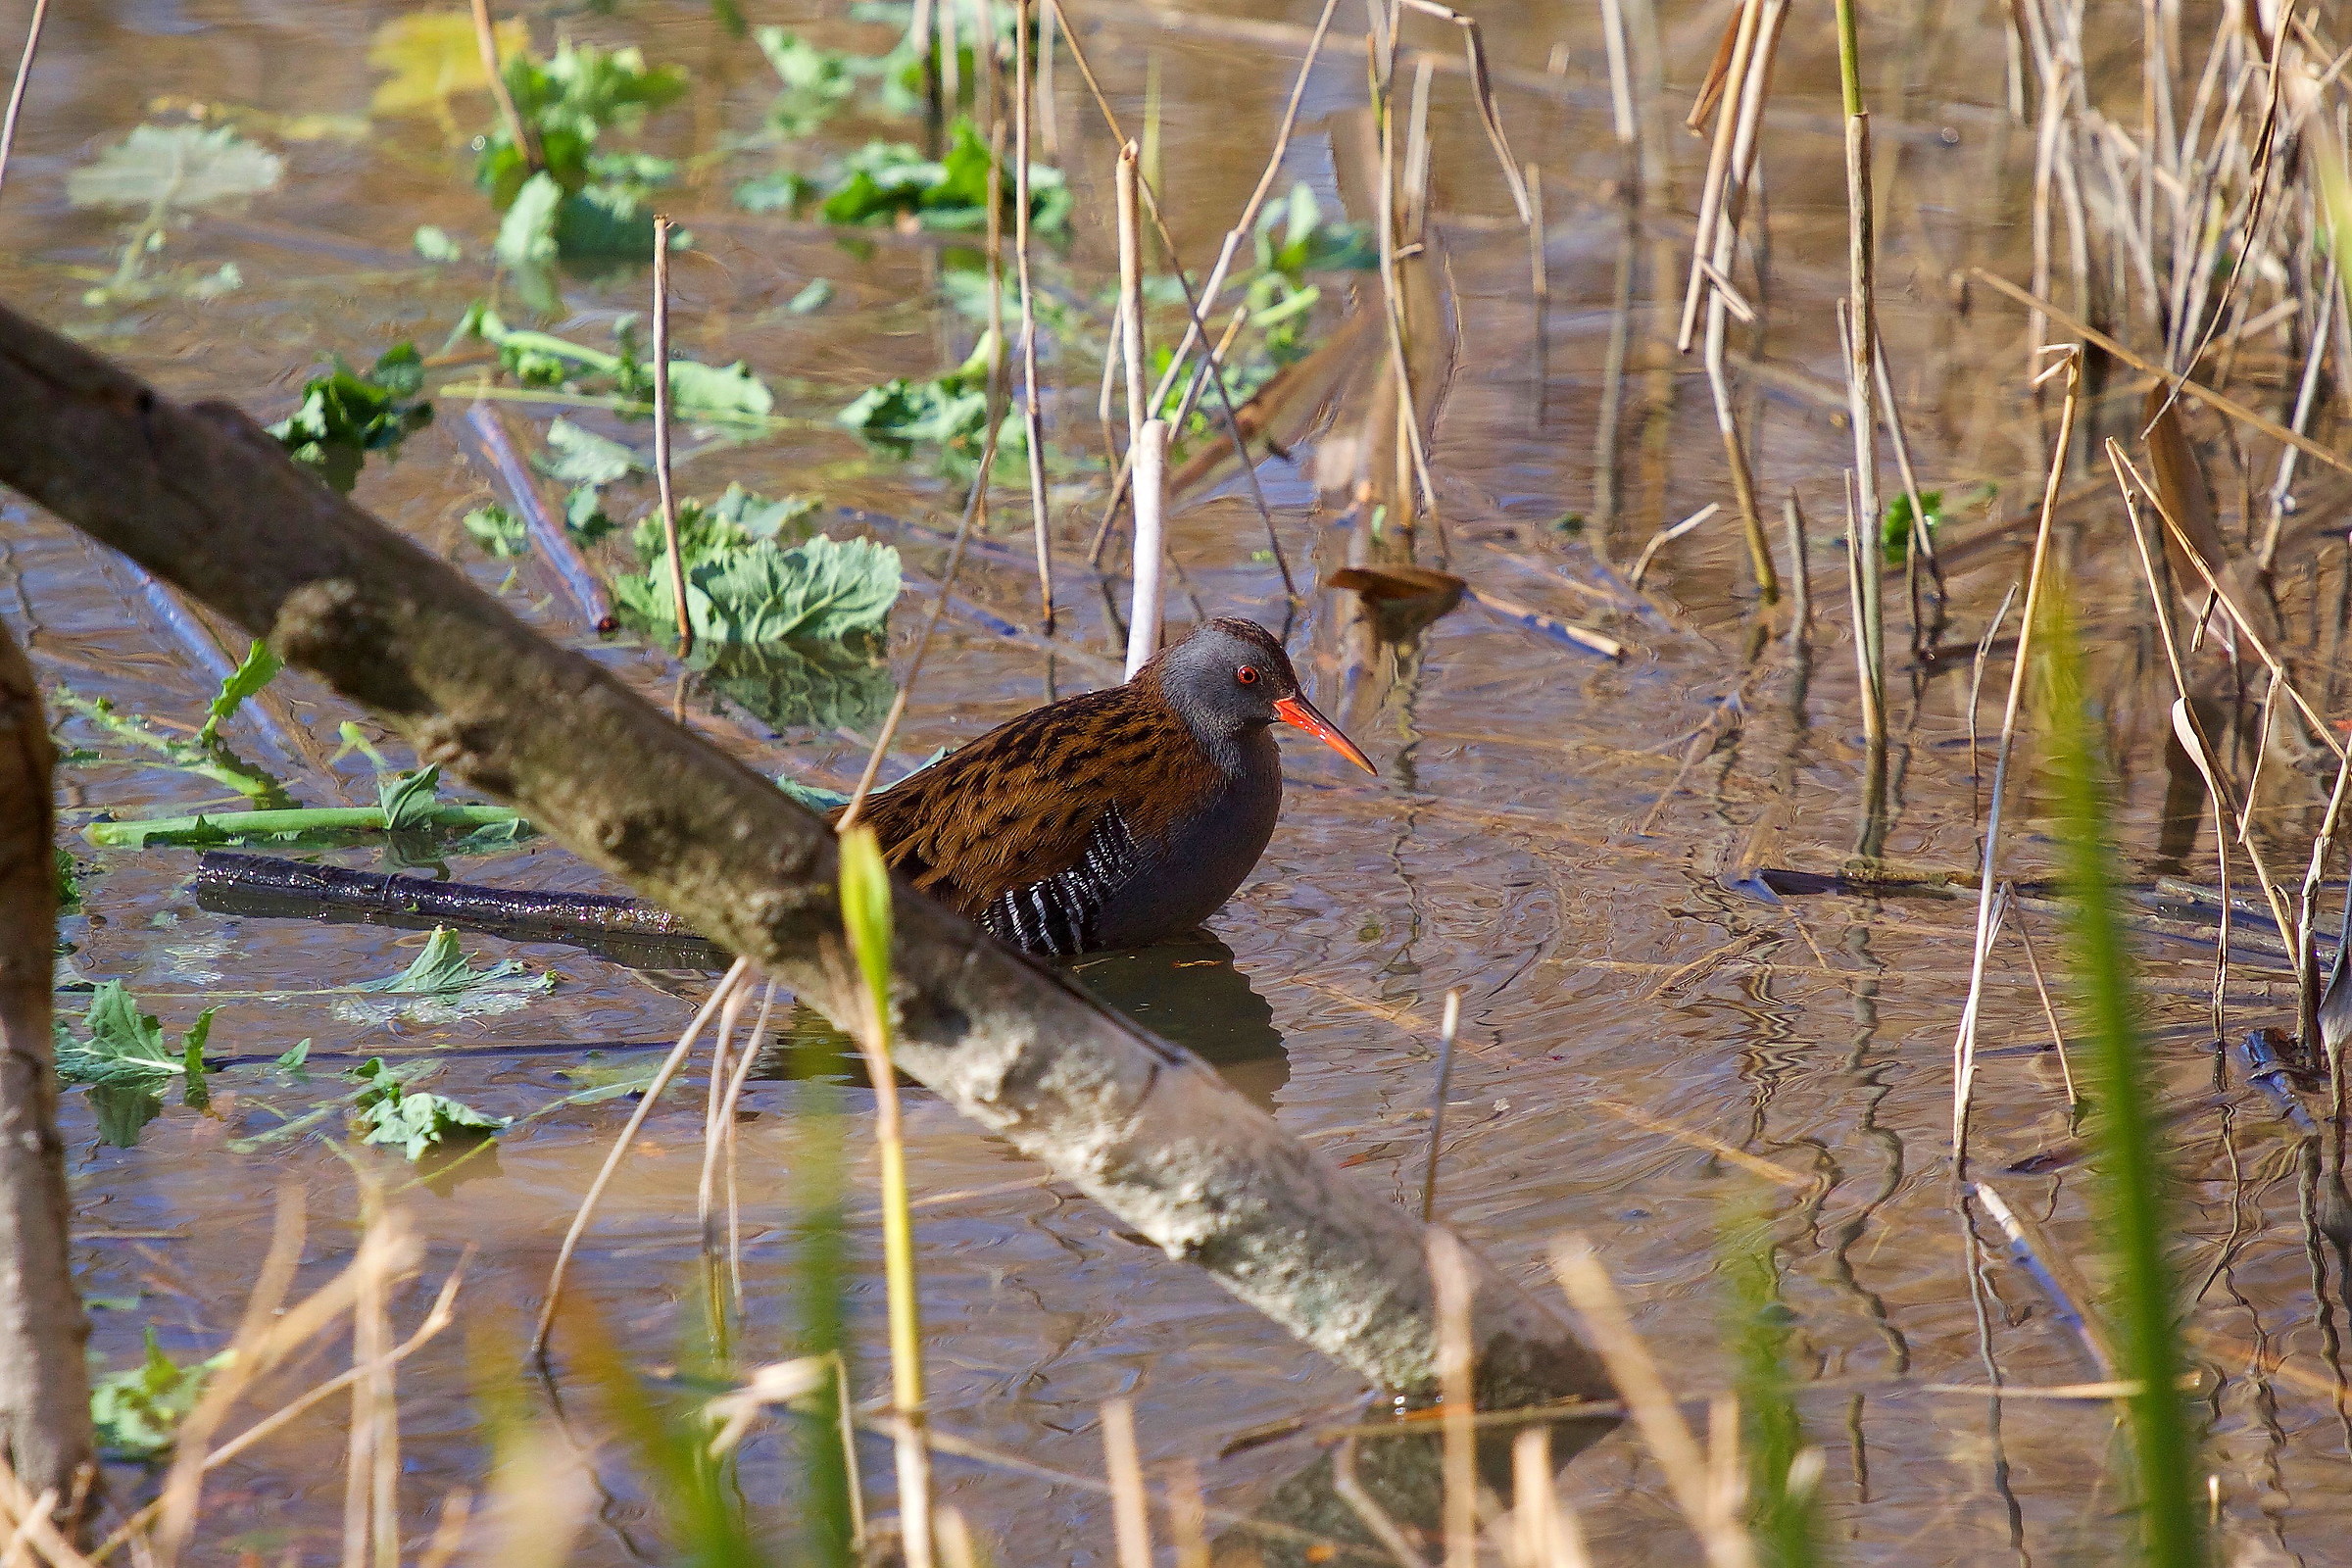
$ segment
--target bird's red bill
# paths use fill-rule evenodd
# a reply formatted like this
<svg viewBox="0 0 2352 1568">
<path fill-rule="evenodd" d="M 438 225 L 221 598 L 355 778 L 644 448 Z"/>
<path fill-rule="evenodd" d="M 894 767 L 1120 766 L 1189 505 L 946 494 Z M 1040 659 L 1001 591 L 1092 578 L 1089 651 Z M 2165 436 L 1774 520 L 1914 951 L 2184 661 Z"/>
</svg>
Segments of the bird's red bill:
<svg viewBox="0 0 2352 1568">
<path fill-rule="evenodd" d="M 1283 721 L 1298 728 L 1320 740 L 1348 760 L 1369 772 L 1377 774 L 1377 769 L 1354 743 L 1330 722 L 1301 695 L 1279 700 L 1274 705 L 1275 712 Z"/>
</svg>

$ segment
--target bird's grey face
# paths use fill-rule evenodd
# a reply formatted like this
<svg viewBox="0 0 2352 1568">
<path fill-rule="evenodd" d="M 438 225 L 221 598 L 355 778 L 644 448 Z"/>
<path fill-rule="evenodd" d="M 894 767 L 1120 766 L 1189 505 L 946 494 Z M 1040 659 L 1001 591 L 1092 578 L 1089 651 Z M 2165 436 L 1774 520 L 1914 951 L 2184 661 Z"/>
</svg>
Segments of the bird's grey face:
<svg viewBox="0 0 2352 1568">
<path fill-rule="evenodd" d="M 1157 662 L 1162 692 L 1199 731 L 1234 735 L 1279 722 L 1301 728 L 1367 771 L 1376 771 L 1360 751 L 1306 701 L 1289 656 L 1270 632 L 1250 621 L 1221 617 L 1202 624 L 1185 642 L 1165 652 Z"/>
</svg>

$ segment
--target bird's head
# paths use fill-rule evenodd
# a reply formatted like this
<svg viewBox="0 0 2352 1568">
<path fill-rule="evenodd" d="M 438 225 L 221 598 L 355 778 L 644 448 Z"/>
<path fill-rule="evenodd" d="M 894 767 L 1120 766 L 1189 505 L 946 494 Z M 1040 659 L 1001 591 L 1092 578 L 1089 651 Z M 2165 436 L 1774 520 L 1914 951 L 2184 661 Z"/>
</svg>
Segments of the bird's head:
<svg viewBox="0 0 2352 1568">
<path fill-rule="evenodd" d="M 1159 653 L 1136 678 L 1154 678 L 1164 699 L 1201 735 L 1237 736 L 1278 722 L 1302 729 L 1368 772 L 1378 771 L 1363 753 L 1306 700 L 1289 657 L 1271 632 L 1250 620 L 1221 617 L 1202 622 L 1187 639 Z"/>
</svg>

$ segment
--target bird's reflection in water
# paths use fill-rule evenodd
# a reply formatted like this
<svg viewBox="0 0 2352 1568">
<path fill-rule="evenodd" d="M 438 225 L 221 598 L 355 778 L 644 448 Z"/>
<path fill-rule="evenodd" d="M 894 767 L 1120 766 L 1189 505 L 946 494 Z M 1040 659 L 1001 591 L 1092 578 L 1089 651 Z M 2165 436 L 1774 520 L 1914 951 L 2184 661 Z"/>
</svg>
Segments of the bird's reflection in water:
<svg viewBox="0 0 2352 1568">
<path fill-rule="evenodd" d="M 1148 948 L 1092 954 L 1065 962 L 1070 973 L 1104 1005 L 1161 1038 L 1185 1047 L 1215 1067 L 1232 1086 L 1268 1110 L 1290 1075 L 1283 1040 L 1273 1023 L 1272 1009 L 1238 967 L 1232 950 L 1211 935 L 1198 934 Z M 789 1027 L 765 1052 L 753 1076 L 771 1079 L 830 1076 L 864 1084 L 864 1064 L 855 1041 L 809 1008 L 796 1005 Z"/>
</svg>

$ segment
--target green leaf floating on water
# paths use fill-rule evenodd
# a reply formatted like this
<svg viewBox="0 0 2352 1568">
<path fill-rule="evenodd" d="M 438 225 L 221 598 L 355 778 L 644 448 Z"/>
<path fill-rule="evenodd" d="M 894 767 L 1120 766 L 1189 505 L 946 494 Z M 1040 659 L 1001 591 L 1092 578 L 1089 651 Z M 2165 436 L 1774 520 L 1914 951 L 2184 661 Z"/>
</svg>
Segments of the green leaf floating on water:
<svg viewBox="0 0 2352 1568">
<path fill-rule="evenodd" d="M 790 549 L 778 547 L 772 536 L 785 525 L 792 510 L 733 488 L 710 508 L 680 509 L 680 548 L 686 566 L 688 612 L 698 641 L 725 645 L 766 645 L 789 640 L 831 641 L 883 627 L 903 582 L 897 550 L 866 540 L 838 541 L 820 533 Z M 616 607 L 645 630 L 675 634 L 675 611 L 669 561 L 658 518 L 638 529 L 637 543 L 646 570 L 616 577 L 613 584 Z"/>
<path fill-rule="evenodd" d="M 205 1010 L 174 1047 L 169 1045 L 157 1017 L 140 1012 L 137 1000 L 119 980 L 103 982 L 92 995 L 83 1022 L 88 1038 L 76 1038 L 62 1020 L 56 1023 L 58 1073 L 68 1083 L 98 1085 L 139 1083 L 153 1087 L 176 1076 L 202 1077 L 202 1050 L 209 1035 L 214 1009 Z"/>
<path fill-rule="evenodd" d="M 338 354 L 330 373 L 306 382 L 303 403 L 294 415 L 269 428 L 296 461 L 315 469 L 336 492 L 350 494 L 368 454 L 378 451 L 392 457 L 409 435 L 432 421 L 432 404 L 422 396 L 423 365 L 414 345 L 404 341 L 382 354 L 368 372 L 355 371 Z"/>
<path fill-rule="evenodd" d="M 349 1073 L 367 1085 L 354 1101 L 354 1113 L 364 1130 L 363 1142 L 397 1147 L 413 1162 L 443 1143 L 492 1136 L 509 1124 L 510 1118 L 493 1117 L 454 1100 L 405 1087 L 396 1072 L 379 1058 L 371 1057 Z"/>
<path fill-rule="evenodd" d="M 172 1449 L 178 1429 L 202 1394 L 211 1374 L 231 1362 L 234 1352 L 227 1350 L 182 1368 L 162 1351 L 152 1326 L 145 1333 L 145 1353 L 140 1365 L 97 1379 L 91 1388 L 90 1410 L 98 1446 L 110 1458 L 137 1461 L 157 1458 Z"/>
<path fill-rule="evenodd" d="M 400 1019 L 431 1024 L 511 1012 L 527 1006 L 532 999 L 554 990 L 555 977 L 546 973 L 531 973 L 520 961 L 510 959 L 476 970 L 465 956 L 455 931 L 436 926 L 415 960 L 401 973 L 353 987 L 355 991 L 380 995 L 336 1001 L 329 1011 L 339 1021 L 378 1026 Z"/>
<path fill-rule="evenodd" d="M 502 506 L 494 505 L 466 512 L 462 520 L 465 530 L 488 555 L 499 560 L 512 560 L 525 555 L 528 550 L 528 529 L 523 520 Z"/>
<path fill-rule="evenodd" d="M 935 163 L 906 143 L 871 142 L 843 160 L 819 208 L 825 221 L 845 225 L 892 225 L 906 220 L 927 228 L 960 231 L 984 229 L 988 220 L 990 154 L 986 142 L 968 117 L 956 120 L 945 155 Z M 1048 166 L 1030 166 L 1030 216 L 1032 231 L 1049 237 L 1065 233 L 1073 200 L 1060 172 Z M 999 202 L 1008 206 L 1016 199 L 1017 185 L 1012 168 L 1000 168 Z"/>
<path fill-rule="evenodd" d="M 208 1102 L 202 1054 L 216 1009 L 206 1009 L 173 1048 L 156 1018 L 140 1011 L 136 998 L 118 981 L 106 981 L 93 991 L 83 1023 L 87 1038 L 77 1037 L 62 1019 L 54 1023 L 56 1068 L 64 1083 L 86 1085 L 102 1142 L 119 1148 L 134 1147 L 144 1126 L 162 1112 L 162 1091 L 176 1077 L 181 1080 L 184 1101 L 200 1108 Z"/>
<path fill-rule="evenodd" d="M 197 742 L 208 747 L 216 738 L 219 728 L 248 699 L 259 694 L 284 668 L 284 662 L 260 639 L 254 639 L 236 670 L 226 677 L 209 706 L 206 720 L 198 731 Z"/>
<path fill-rule="evenodd" d="M 534 466 L 551 478 L 574 484 L 602 486 L 647 470 L 647 465 L 632 448 L 558 416 L 548 428 L 547 443 L 554 456 L 535 460 Z"/>
<path fill-rule="evenodd" d="M 163 125 L 141 124 L 87 166 L 67 175 L 67 199 L 76 208 L 145 209 L 157 216 L 269 191 L 278 184 L 284 169 L 280 157 L 239 135 L 232 126 Z"/>
<path fill-rule="evenodd" d="M 857 93 L 857 66 L 862 63 L 841 52 L 817 47 L 780 26 L 764 25 L 754 29 L 754 38 L 783 86 L 768 110 L 767 123 L 780 136 L 796 139 L 815 131 Z"/>
</svg>

